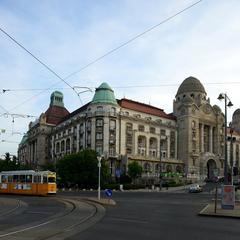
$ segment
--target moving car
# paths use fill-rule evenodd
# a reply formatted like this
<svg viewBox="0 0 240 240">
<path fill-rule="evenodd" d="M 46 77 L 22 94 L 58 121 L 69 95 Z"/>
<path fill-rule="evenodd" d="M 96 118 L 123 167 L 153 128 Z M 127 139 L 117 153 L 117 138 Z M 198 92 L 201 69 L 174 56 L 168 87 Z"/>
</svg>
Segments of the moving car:
<svg viewBox="0 0 240 240">
<path fill-rule="evenodd" d="M 198 184 L 194 184 L 190 186 L 189 189 L 189 193 L 198 193 L 203 191 L 202 187 Z"/>
</svg>

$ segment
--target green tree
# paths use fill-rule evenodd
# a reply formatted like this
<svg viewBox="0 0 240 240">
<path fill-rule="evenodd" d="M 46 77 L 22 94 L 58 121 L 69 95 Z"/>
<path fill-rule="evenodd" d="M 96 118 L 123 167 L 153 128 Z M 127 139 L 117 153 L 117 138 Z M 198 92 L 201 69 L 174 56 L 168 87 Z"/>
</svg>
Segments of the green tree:
<svg viewBox="0 0 240 240">
<path fill-rule="evenodd" d="M 4 157 L 6 158 L 0 161 L 0 171 L 9 171 L 18 170 L 19 166 L 18 165 L 16 156 L 11 157 L 10 153 L 6 152 Z"/>
<path fill-rule="evenodd" d="M 139 177 L 141 176 L 142 172 L 142 166 L 139 165 L 138 162 L 134 161 L 134 162 L 128 164 L 128 175 L 134 180 L 135 180 Z"/>
<path fill-rule="evenodd" d="M 96 188 L 98 183 L 98 164 L 97 155 L 96 151 L 89 149 L 85 149 L 78 153 L 67 155 L 58 161 L 57 166 L 57 174 L 60 179 L 60 183 L 69 184 L 78 184 L 79 187 L 86 188 Z M 103 184 L 107 180 L 109 176 L 106 164 L 102 159 L 101 174 L 101 181 Z"/>
</svg>

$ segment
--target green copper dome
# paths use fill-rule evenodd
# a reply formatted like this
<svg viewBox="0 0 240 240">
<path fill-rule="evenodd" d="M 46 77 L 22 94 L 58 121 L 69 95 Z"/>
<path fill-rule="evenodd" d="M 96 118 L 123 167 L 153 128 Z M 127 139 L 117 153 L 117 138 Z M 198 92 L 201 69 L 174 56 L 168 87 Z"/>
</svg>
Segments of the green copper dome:
<svg viewBox="0 0 240 240">
<path fill-rule="evenodd" d="M 63 94 L 59 91 L 55 91 L 51 94 L 50 101 L 50 106 L 55 106 L 64 107 L 63 98 Z"/>
<path fill-rule="evenodd" d="M 25 135 L 23 136 L 21 141 L 19 145 L 24 145 L 26 142 L 28 138 L 28 135 L 27 134 L 23 134 Z"/>
<path fill-rule="evenodd" d="M 105 103 L 110 104 L 117 105 L 117 102 L 114 95 L 114 92 L 108 84 L 104 82 L 95 90 L 95 94 L 91 103 L 93 104 L 100 103 Z"/>
</svg>

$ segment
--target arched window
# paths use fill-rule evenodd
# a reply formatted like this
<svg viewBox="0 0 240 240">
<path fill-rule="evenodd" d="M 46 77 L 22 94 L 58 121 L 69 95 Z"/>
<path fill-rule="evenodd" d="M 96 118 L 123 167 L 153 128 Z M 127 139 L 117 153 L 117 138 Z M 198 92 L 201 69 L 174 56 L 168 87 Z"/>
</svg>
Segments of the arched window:
<svg viewBox="0 0 240 240">
<path fill-rule="evenodd" d="M 97 115 L 102 115 L 103 113 L 103 107 L 102 106 L 98 106 L 96 112 Z"/>
<path fill-rule="evenodd" d="M 151 167 L 149 163 L 144 163 L 144 171 L 147 172 L 151 171 Z"/>
<path fill-rule="evenodd" d="M 182 171 L 182 167 L 179 165 L 177 165 L 176 168 L 176 172 L 181 173 Z"/>
<path fill-rule="evenodd" d="M 172 172 L 172 166 L 171 165 L 167 165 L 166 169 L 168 173 L 169 172 Z"/>
<path fill-rule="evenodd" d="M 58 141 L 56 144 L 56 153 L 59 153 L 60 149 L 60 143 Z"/>
<path fill-rule="evenodd" d="M 196 122 L 194 121 L 192 121 L 192 128 L 196 128 Z"/>
<path fill-rule="evenodd" d="M 146 137 L 144 136 L 139 136 L 138 139 L 138 154 L 141 154 L 139 155 L 145 156 L 146 154 Z"/>
<path fill-rule="evenodd" d="M 61 142 L 61 152 L 64 152 L 65 150 L 65 141 L 63 139 Z"/>
<path fill-rule="evenodd" d="M 69 137 L 66 141 L 66 151 L 69 151 L 70 149 L 70 139 Z"/>
<path fill-rule="evenodd" d="M 149 144 L 149 155 L 155 157 L 157 156 L 157 139 L 152 137 L 151 139 L 150 137 Z"/>
</svg>

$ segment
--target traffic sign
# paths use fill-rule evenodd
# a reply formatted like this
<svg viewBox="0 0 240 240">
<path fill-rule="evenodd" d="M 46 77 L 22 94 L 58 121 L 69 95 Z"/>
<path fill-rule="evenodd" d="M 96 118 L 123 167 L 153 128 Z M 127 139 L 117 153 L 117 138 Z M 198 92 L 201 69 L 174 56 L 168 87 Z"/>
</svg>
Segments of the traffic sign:
<svg viewBox="0 0 240 240">
<path fill-rule="evenodd" d="M 112 190 L 111 189 L 107 189 L 105 190 L 105 194 L 107 197 L 111 197 L 112 195 Z"/>
</svg>

